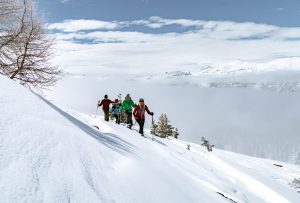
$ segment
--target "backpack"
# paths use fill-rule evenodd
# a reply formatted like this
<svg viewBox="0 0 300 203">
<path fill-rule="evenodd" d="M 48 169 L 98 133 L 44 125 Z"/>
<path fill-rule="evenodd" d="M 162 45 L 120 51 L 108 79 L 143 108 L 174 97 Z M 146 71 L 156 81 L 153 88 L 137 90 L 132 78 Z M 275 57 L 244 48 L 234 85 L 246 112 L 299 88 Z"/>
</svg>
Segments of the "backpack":
<svg viewBox="0 0 300 203">
<path fill-rule="evenodd" d="M 115 114 L 119 115 L 120 113 L 120 105 L 118 104 L 113 104 L 112 109 L 111 107 L 111 111 L 114 115 Z"/>
</svg>

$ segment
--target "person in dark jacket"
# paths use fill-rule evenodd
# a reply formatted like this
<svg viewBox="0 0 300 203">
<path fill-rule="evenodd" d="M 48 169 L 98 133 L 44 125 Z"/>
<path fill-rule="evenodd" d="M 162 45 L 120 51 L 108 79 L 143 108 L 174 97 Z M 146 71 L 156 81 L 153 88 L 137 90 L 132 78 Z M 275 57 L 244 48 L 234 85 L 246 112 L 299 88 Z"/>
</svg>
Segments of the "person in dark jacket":
<svg viewBox="0 0 300 203">
<path fill-rule="evenodd" d="M 110 98 L 109 100 L 107 95 L 105 95 L 103 100 L 100 102 L 99 100 L 98 104 L 98 108 L 99 106 L 103 106 L 102 109 L 103 109 L 105 121 L 109 121 L 109 114 L 110 104 L 113 103 L 115 103 L 110 100 Z"/>
<path fill-rule="evenodd" d="M 153 116 L 154 114 L 155 113 L 151 112 L 150 111 L 147 106 L 147 105 L 144 104 L 144 99 L 141 98 L 139 101 L 139 103 L 135 108 L 133 112 L 134 117 L 136 120 L 140 127 L 139 132 L 142 136 L 144 135 L 143 128 L 144 130 L 145 117 L 145 113 L 146 111 L 149 115 Z"/>
<path fill-rule="evenodd" d="M 118 99 L 115 99 L 115 101 L 113 105 L 112 106 L 111 111 L 115 119 L 116 119 L 116 123 L 119 124 L 120 124 L 120 115 L 121 111 L 120 113 L 121 108 L 121 104 Z"/>
</svg>

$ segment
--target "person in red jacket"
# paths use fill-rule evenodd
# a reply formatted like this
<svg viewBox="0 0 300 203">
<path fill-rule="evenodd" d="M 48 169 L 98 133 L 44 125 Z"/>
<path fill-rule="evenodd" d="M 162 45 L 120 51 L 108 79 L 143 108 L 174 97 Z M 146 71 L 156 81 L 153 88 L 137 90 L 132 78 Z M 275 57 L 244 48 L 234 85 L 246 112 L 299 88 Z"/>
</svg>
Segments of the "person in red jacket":
<svg viewBox="0 0 300 203">
<path fill-rule="evenodd" d="M 134 117 L 139 125 L 140 127 L 139 132 L 143 137 L 144 133 L 143 131 L 145 120 L 145 113 L 146 111 L 149 115 L 153 116 L 155 114 L 152 112 L 150 112 L 147 106 L 147 105 L 144 104 L 144 99 L 141 98 L 139 101 L 139 103 L 135 108 L 133 112 Z"/>
<path fill-rule="evenodd" d="M 105 95 L 103 100 L 100 102 L 99 100 L 98 104 L 98 108 L 100 106 L 104 106 L 102 107 L 105 117 L 104 115 L 105 121 L 109 121 L 109 114 L 110 104 L 113 103 L 115 103 L 109 99 L 108 100 L 108 96 L 106 95 Z"/>
</svg>

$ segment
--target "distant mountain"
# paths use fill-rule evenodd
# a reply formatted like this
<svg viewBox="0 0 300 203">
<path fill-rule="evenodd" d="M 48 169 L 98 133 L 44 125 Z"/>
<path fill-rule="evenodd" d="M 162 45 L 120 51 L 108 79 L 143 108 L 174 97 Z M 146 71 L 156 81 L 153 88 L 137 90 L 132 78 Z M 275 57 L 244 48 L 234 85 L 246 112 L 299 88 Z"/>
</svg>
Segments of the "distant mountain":
<svg viewBox="0 0 300 203">
<path fill-rule="evenodd" d="M 202 87 L 217 88 L 252 88 L 278 92 L 296 92 L 300 91 L 300 61 L 299 64 L 299 68 L 288 68 L 284 65 L 280 69 L 277 61 L 273 67 L 269 64 L 264 67 L 257 65 L 256 66 L 246 63 L 237 61 L 221 66 L 208 66 L 192 71 L 175 71 L 153 74 L 146 76 L 141 79 L 148 82 L 163 83 L 174 85 L 194 85 Z M 280 61 L 282 64 L 284 61 Z"/>
</svg>

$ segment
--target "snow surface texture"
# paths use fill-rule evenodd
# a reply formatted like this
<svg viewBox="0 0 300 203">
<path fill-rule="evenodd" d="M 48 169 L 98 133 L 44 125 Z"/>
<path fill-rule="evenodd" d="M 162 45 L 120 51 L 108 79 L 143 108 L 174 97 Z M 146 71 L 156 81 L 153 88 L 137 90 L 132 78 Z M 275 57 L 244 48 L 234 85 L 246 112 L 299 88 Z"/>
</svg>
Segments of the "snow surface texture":
<svg viewBox="0 0 300 203">
<path fill-rule="evenodd" d="M 221 202 L 250 202 L 257 203 L 261 202 L 280 203 L 290 202 L 297 203 L 300 199 L 300 194 L 288 184 L 300 176 L 300 167 L 269 160 L 255 158 L 215 149 L 209 153 L 201 146 L 191 143 L 191 152 L 186 149 L 188 143 L 179 140 L 152 138 L 147 132 L 145 138 L 121 125 L 103 122 L 101 117 L 73 112 L 66 112 L 26 89 L 5 78 L 0 77 L 1 90 L 0 101 L 0 195 L 1 202 L 128 202 L 212 202 L 216 203 Z M 278 164 L 284 167 L 278 167 L 273 164 Z M 99 130 L 93 126 L 98 126 Z"/>
<path fill-rule="evenodd" d="M 183 85 L 188 81 L 195 76 L 191 76 L 172 76 L 170 80 L 178 85 L 168 85 L 169 79 L 159 77 L 153 80 L 141 81 L 139 76 L 135 80 L 131 80 L 125 76 L 119 77 L 112 76 L 97 78 L 94 76 L 87 76 L 76 79 L 72 77 L 66 77 L 58 83 L 57 87 L 48 93 L 47 98 L 53 101 L 61 107 L 65 109 L 72 109 L 89 114 L 95 114 L 96 102 L 107 93 L 110 99 L 115 99 L 119 93 L 122 93 L 122 99 L 129 92 L 136 103 L 140 97 L 144 98 L 146 103 L 152 112 L 156 112 L 154 115 L 156 122 L 161 113 L 166 113 L 174 126 L 178 127 L 181 139 L 191 141 L 199 144 L 202 136 L 209 139 L 217 148 L 257 157 L 277 160 L 292 163 L 300 164 L 300 126 L 298 122 L 300 119 L 300 92 L 279 92 L 267 91 L 256 88 L 215 88 L 195 86 L 190 83 Z M 228 77 L 227 81 L 245 81 L 245 79 Z M 205 81 L 212 81 L 217 82 L 214 78 L 204 77 Z M 150 127 L 151 121 L 146 120 L 146 128 Z M 253 78 L 258 82 L 262 75 Z M 273 78 L 274 75 L 267 74 L 266 77 Z M 224 77 L 218 78 L 218 80 L 223 81 Z M 180 75 L 180 73 L 174 73 L 174 75 Z M 280 73 L 277 77 L 283 77 Z"/>
</svg>

